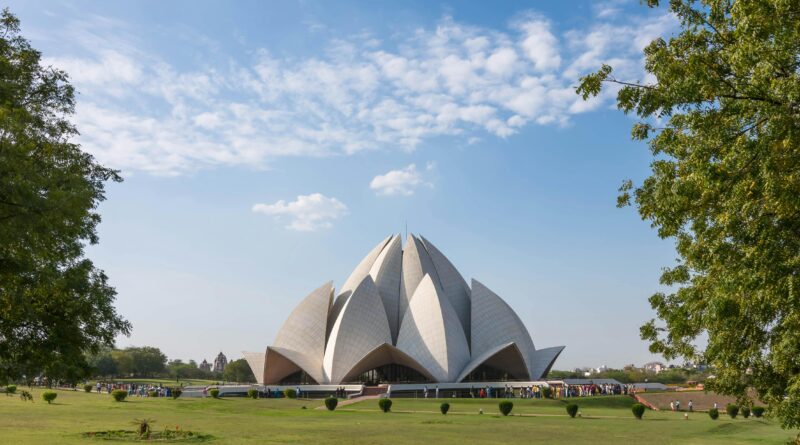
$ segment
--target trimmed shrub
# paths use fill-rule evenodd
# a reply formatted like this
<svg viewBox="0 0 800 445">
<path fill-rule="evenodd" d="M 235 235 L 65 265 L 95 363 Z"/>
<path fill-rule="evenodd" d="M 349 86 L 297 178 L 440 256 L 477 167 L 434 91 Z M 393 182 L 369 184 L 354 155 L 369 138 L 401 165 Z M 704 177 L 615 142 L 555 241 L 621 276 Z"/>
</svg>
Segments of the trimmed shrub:
<svg viewBox="0 0 800 445">
<path fill-rule="evenodd" d="M 58 394 L 56 392 L 50 391 L 46 391 L 42 393 L 42 399 L 48 403 L 49 404 L 54 400 L 56 399 Z"/>
<path fill-rule="evenodd" d="M 118 389 L 113 391 L 112 390 L 111 395 L 114 400 L 118 402 L 123 402 L 126 398 L 128 394 L 125 390 Z"/>
<path fill-rule="evenodd" d="M 503 416 L 508 416 L 508 414 L 512 411 L 513 407 L 513 402 L 506 400 L 499 402 L 499 409 Z"/>
<path fill-rule="evenodd" d="M 5 389 L 6 393 L 10 395 L 11 394 L 16 394 L 17 386 L 12 384 L 11 385 L 7 385 Z"/>
<path fill-rule="evenodd" d="M 259 395 L 259 394 L 258 390 L 254 389 L 249 389 L 247 392 L 247 396 L 252 399 L 258 399 Z"/>
<path fill-rule="evenodd" d="M 542 386 L 541 391 L 543 398 L 551 398 L 552 396 L 552 388 L 548 387 L 543 387 Z"/>
<path fill-rule="evenodd" d="M 284 390 L 283 393 L 286 398 L 295 399 L 297 398 L 297 392 L 296 390 L 291 388 L 288 388 Z"/>
<path fill-rule="evenodd" d="M 709 417 L 713 420 L 717 420 L 719 416 L 719 412 L 717 408 L 712 408 L 708 411 Z"/>
<path fill-rule="evenodd" d="M 733 404 L 729 404 L 726 406 L 726 410 L 727 414 L 732 418 L 730 419 L 735 419 L 737 416 L 739 412 L 739 408 L 737 405 Z"/>
<path fill-rule="evenodd" d="M 151 397 L 157 397 L 159 396 L 159 392 L 154 390 L 152 390 L 148 392 L 148 396 Z"/>
<path fill-rule="evenodd" d="M 446 402 L 440 405 L 440 410 L 443 415 L 446 415 L 450 408 L 450 404 Z"/>
<path fill-rule="evenodd" d="M 209 390 L 209 394 L 210 394 L 212 398 L 216 399 L 219 398 L 220 393 L 219 389 L 215 388 Z"/>
<path fill-rule="evenodd" d="M 173 399 L 176 399 L 181 396 L 182 392 L 182 390 L 176 388 L 171 390 L 171 395 Z"/>
<path fill-rule="evenodd" d="M 741 408 L 741 413 L 744 418 L 749 418 L 751 411 L 749 407 L 745 406 Z"/>
<path fill-rule="evenodd" d="M 641 420 L 645 411 L 645 407 L 644 405 L 640 403 L 635 403 L 637 404 L 632 405 L 632 412 L 637 419 Z"/>
<path fill-rule="evenodd" d="M 573 403 L 571 403 L 566 405 L 566 410 L 568 414 L 571 418 L 575 417 L 578 411 L 578 405 Z"/>
<path fill-rule="evenodd" d="M 83 390 L 87 393 L 91 393 L 92 389 L 93 391 L 94 386 L 90 384 L 86 384 L 83 386 Z"/>
<path fill-rule="evenodd" d="M 393 403 L 391 399 L 387 398 L 380 398 L 378 404 L 381 410 L 385 413 L 390 412 L 392 404 Z"/>
<path fill-rule="evenodd" d="M 338 404 L 338 399 L 334 397 L 327 397 L 324 401 L 324 403 L 326 407 L 329 411 L 334 411 Z"/>
<path fill-rule="evenodd" d="M 763 415 L 765 411 L 765 408 L 760 406 L 755 406 L 757 407 L 753 407 L 752 412 L 755 418 L 761 418 Z"/>
</svg>

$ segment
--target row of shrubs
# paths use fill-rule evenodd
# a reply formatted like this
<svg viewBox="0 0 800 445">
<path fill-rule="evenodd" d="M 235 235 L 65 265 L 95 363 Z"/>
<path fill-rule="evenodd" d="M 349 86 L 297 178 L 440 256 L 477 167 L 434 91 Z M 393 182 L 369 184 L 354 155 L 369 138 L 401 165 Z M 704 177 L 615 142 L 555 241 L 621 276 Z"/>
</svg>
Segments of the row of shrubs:
<svg viewBox="0 0 800 445">
<path fill-rule="evenodd" d="M 737 417 L 740 412 L 744 418 L 749 418 L 751 414 L 757 418 L 761 418 L 765 412 L 765 408 L 760 406 L 753 407 L 752 410 L 746 406 L 740 407 L 734 404 L 730 404 L 726 406 L 726 412 L 733 420 Z M 711 408 L 708 413 L 711 419 L 716 420 L 719 416 L 719 410 L 716 408 Z"/>
</svg>

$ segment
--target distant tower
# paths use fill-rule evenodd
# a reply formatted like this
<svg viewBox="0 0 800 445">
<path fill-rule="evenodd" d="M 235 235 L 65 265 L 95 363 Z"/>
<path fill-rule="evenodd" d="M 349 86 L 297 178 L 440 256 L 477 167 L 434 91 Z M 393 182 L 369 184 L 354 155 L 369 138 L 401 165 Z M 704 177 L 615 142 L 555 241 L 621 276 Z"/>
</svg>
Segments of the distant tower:
<svg viewBox="0 0 800 445">
<path fill-rule="evenodd" d="M 211 370 L 211 364 L 208 363 L 207 360 L 204 359 L 200 365 L 199 364 L 199 369 L 206 372 L 210 372 Z"/>
<path fill-rule="evenodd" d="M 226 357 L 221 351 L 214 361 L 213 370 L 213 372 L 218 372 L 220 373 L 224 371 L 224 369 L 228 362 Z"/>
</svg>

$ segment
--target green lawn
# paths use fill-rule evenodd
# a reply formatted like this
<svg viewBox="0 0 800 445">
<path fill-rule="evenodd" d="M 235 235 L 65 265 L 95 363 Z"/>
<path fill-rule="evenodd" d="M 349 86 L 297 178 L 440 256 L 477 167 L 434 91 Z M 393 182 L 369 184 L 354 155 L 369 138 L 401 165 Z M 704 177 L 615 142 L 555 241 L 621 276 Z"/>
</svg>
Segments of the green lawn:
<svg viewBox="0 0 800 445">
<path fill-rule="evenodd" d="M 321 405 L 321 401 L 259 399 L 131 399 L 122 403 L 113 402 L 110 396 L 79 392 L 59 391 L 55 402 L 50 406 L 40 398 L 41 391 L 34 390 L 35 403 L 23 402 L 17 397 L 0 396 L 0 442 L 12 444 L 87 444 L 101 441 L 82 437 L 83 432 L 133 428 L 130 422 L 135 418 L 154 418 L 156 429 L 176 427 L 213 435 L 216 439 L 209 443 L 251 444 L 274 443 L 377 444 L 417 444 L 422 442 L 440 444 L 498 443 L 513 444 L 587 444 L 596 445 L 608 443 L 651 444 L 786 444 L 797 432 L 783 431 L 772 421 L 750 418 L 710 420 L 705 413 L 694 413 L 687 422 L 680 413 L 647 411 L 643 421 L 635 420 L 630 411 L 630 399 L 623 397 L 604 397 L 578 400 L 583 418 L 568 419 L 561 401 L 514 400 L 514 413 L 522 416 L 501 417 L 497 415 L 497 400 L 448 399 L 452 409 L 446 417 L 437 412 L 441 400 L 394 399 L 393 413 L 379 412 L 376 399 L 342 407 L 335 412 L 313 409 Z M 483 408 L 484 415 L 477 414 Z"/>
</svg>

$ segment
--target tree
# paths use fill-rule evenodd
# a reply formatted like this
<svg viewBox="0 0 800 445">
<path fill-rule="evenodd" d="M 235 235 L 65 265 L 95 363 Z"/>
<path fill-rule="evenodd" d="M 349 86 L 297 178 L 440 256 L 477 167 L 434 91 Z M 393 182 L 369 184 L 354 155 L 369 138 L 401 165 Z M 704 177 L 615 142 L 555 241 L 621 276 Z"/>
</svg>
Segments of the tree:
<svg viewBox="0 0 800 445">
<path fill-rule="evenodd" d="M 118 372 L 117 364 L 112 355 L 112 350 L 109 348 L 104 348 L 97 354 L 90 357 L 89 362 L 92 367 L 95 376 L 109 377 L 116 375 Z"/>
<path fill-rule="evenodd" d="M 95 210 L 104 197 L 104 182 L 122 180 L 116 172 L 100 165 L 71 140 L 78 132 L 68 119 L 74 112 L 74 91 L 63 71 L 41 65 L 41 56 L 20 33 L 19 20 L 6 8 L 0 15 L 0 173 L 0 380 L 30 378 L 42 372 L 53 378 L 77 379 L 90 370 L 86 353 L 95 353 L 102 345 L 111 346 L 116 334 L 129 334 L 130 324 L 118 315 L 114 307 L 115 290 L 108 284 L 106 275 L 84 257 L 84 245 L 98 243 L 96 228 L 101 219 Z"/>
<path fill-rule="evenodd" d="M 144 346 L 142 347 L 128 347 L 123 351 L 131 357 L 132 368 L 132 372 L 135 376 L 142 377 L 153 377 L 165 371 L 166 369 L 167 357 L 156 347 Z"/>
<path fill-rule="evenodd" d="M 254 374 L 245 359 L 240 359 L 229 362 L 225 367 L 223 373 L 223 379 L 227 381 L 246 383 L 252 383 L 256 382 Z"/>
<path fill-rule="evenodd" d="M 585 98 L 599 94 L 604 85 L 614 84 L 618 87 L 617 104 L 622 111 L 638 115 L 641 121 L 633 126 L 632 138 L 647 141 L 654 156 L 651 175 L 636 187 L 630 180 L 623 183 L 617 203 L 623 206 L 634 200 L 642 219 L 649 220 L 661 238 L 675 239 L 679 262 L 663 271 L 660 282 L 671 290 L 649 297 L 660 321 L 652 320 L 641 328 L 642 338 L 650 342 L 650 350 L 671 359 L 680 356 L 713 365 L 717 378 L 706 382 L 708 388 L 745 399 L 751 386 L 788 429 L 800 424 L 800 219 L 800 2 L 779 0 L 706 0 L 702 1 L 672 0 L 668 8 L 680 19 L 681 31 L 668 41 L 658 38 L 645 48 L 645 68 L 654 81 L 646 83 L 616 79 L 609 65 L 581 79 L 577 92 Z M 704 348 L 695 341 L 704 333 L 709 338 Z"/>
</svg>

